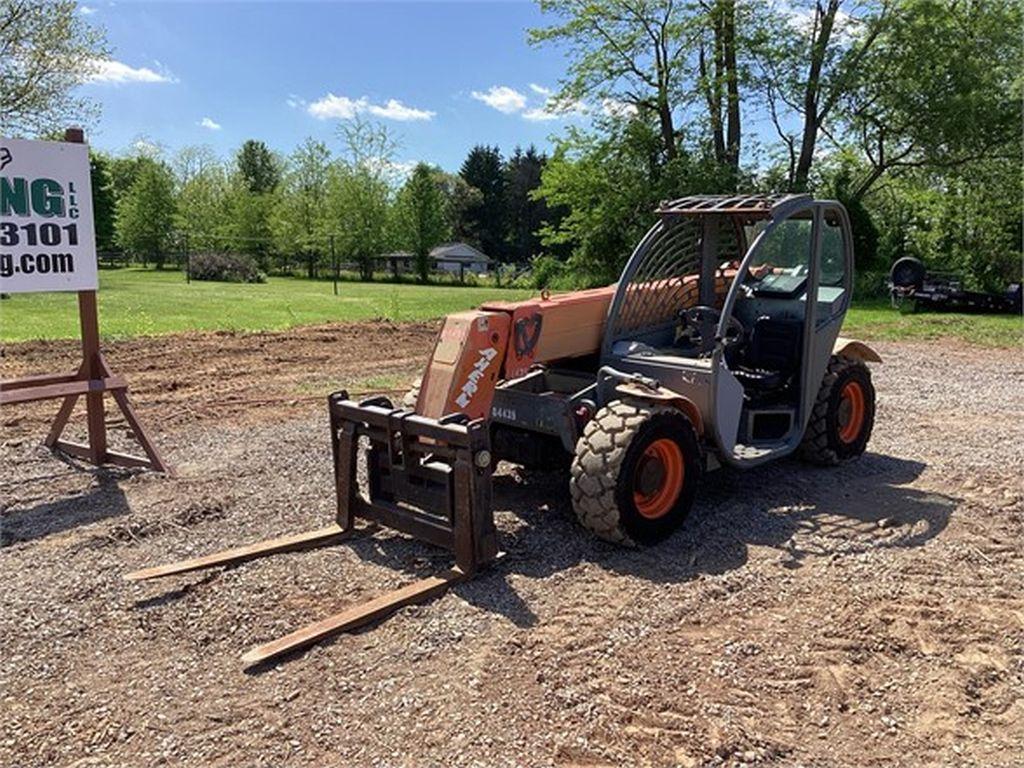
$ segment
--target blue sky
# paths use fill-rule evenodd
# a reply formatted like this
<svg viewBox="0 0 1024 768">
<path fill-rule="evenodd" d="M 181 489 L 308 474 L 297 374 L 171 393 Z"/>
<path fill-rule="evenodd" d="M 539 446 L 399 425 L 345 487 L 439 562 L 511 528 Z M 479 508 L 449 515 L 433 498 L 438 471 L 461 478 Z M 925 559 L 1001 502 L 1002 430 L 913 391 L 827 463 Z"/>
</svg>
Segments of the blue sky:
<svg viewBox="0 0 1024 768">
<path fill-rule="evenodd" d="M 356 113 L 385 122 L 400 141 L 399 162 L 425 160 L 456 171 L 470 147 L 477 143 L 498 144 L 506 155 L 515 145 L 549 147 L 548 138 L 572 122 L 585 124 L 587 117 L 574 113 L 553 116 L 545 107 L 547 90 L 556 87 L 566 62 L 559 50 L 529 47 L 525 30 L 544 21 L 533 2 L 280 2 L 112 3 L 86 0 L 81 10 L 91 22 L 105 26 L 113 60 L 82 91 L 102 103 L 102 116 L 89 137 L 92 144 L 113 152 L 124 151 L 141 135 L 173 151 L 185 145 L 210 144 L 220 155 L 227 155 L 248 138 L 264 139 L 275 150 L 288 152 L 307 135 L 322 139 L 338 151 L 337 120 Z"/>
</svg>

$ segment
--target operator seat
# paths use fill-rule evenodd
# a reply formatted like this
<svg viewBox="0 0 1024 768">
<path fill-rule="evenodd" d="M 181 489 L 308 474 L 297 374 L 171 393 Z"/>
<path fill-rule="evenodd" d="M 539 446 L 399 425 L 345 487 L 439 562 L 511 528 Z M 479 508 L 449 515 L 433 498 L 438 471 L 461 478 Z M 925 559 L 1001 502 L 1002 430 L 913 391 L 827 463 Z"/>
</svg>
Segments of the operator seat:
<svg viewBox="0 0 1024 768">
<path fill-rule="evenodd" d="M 774 319 L 763 315 L 754 323 L 748 342 L 732 371 L 750 396 L 765 395 L 785 389 L 799 370 L 802 356 L 803 336 L 803 321 L 795 319 Z"/>
</svg>

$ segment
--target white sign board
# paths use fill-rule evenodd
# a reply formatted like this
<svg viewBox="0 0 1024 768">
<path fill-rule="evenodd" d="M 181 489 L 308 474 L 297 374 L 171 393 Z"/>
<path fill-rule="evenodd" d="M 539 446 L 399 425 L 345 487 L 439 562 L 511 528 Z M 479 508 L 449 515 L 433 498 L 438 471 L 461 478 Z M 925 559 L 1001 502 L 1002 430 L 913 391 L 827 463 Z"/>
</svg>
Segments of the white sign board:
<svg viewBox="0 0 1024 768">
<path fill-rule="evenodd" d="M 0 293 L 94 290 L 98 287 L 97 268 L 88 148 L 85 144 L 8 139 L 0 137 Z"/>
</svg>

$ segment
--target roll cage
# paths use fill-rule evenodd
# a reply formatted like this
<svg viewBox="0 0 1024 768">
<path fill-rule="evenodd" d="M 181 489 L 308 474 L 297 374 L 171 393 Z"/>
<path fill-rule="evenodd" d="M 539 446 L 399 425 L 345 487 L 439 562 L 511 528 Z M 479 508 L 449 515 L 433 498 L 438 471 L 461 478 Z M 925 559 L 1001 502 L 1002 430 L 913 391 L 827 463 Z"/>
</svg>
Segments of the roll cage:
<svg viewBox="0 0 1024 768">
<path fill-rule="evenodd" d="M 843 205 L 804 194 L 780 195 L 692 196 L 664 202 L 657 209 L 659 220 L 642 239 L 627 262 L 610 305 L 601 357 L 606 366 L 633 362 L 645 374 L 659 373 L 682 386 L 689 385 L 711 428 L 709 432 L 727 463 L 750 465 L 796 449 L 852 294 L 853 259 L 849 220 Z M 796 220 L 811 222 L 804 230 L 807 239 L 806 268 L 789 281 L 797 286 L 789 305 L 798 307 L 800 321 L 790 318 L 789 323 L 803 326 L 799 331 L 799 370 L 792 390 L 791 427 L 785 438 L 770 448 L 737 455 L 737 440 L 730 432 L 743 429 L 724 416 L 730 411 L 718 402 L 734 396 L 738 388 L 746 400 L 750 395 L 735 383 L 727 350 L 730 326 L 738 322 L 735 315 L 740 298 L 749 298 L 751 270 L 758 263 L 766 244 L 784 223 Z M 709 313 L 708 342 L 694 361 L 678 356 L 674 365 L 665 362 L 673 355 L 673 333 L 681 308 L 697 305 L 715 308 L 720 314 Z M 830 251 L 842 273 L 819 292 L 824 222 L 841 232 L 841 248 Z M 656 350 L 641 364 L 627 350 L 642 344 Z M 786 306 L 785 302 L 761 302 L 769 305 L 766 315 L 772 315 L 771 306 Z M 672 366 L 685 371 L 681 378 L 672 374 Z M 753 311 L 747 302 L 743 311 Z"/>
</svg>

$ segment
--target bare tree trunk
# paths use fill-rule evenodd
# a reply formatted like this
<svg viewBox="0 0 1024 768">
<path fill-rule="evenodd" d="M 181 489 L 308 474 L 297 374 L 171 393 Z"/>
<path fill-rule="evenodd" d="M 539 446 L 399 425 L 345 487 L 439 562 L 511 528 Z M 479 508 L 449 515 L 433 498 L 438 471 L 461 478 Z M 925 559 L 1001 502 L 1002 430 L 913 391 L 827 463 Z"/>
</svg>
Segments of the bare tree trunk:
<svg viewBox="0 0 1024 768">
<path fill-rule="evenodd" d="M 804 122 L 800 150 L 792 185 L 795 191 L 807 190 L 809 174 L 812 165 L 817 136 L 820 128 L 822 116 L 819 111 L 820 81 L 821 72 L 840 0 L 829 0 L 828 5 L 815 22 L 817 33 L 812 47 L 810 64 L 803 102 Z"/>
<path fill-rule="evenodd" d="M 709 74 L 704 47 L 702 42 L 699 52 L 699 65 L 705 98 L 707 104 L 709 121 L 711 126 L 713 148 L 716 161 L 723 162 L 725 155 L 725 140 L 724 136 L 721 109 L 721 93 L 717 85 L 717 70 L 714 76 Z M 717 40 L 717 28 L 713 39 Z"/>
<path fill-rule="evenodd" d="M 736 49 L 735 0 L 722 0 L 721 6 L 722 14 L 721 32 L 723 37 L 722 46 L 727 95 L 727 130 L 725 152 L 725 162 L 734 172 L 738 172 L 741 140 L 741 121 L 739 87 Z"/>
<path fill-rule="evenodd" d="M 659 102 L 658 109 L 662 140 L 664 144 L 666 159 L 671 160 L 675 158 L 677 154 L 674 126 L 671 108 L 666 95 L 664 98 L 659 97 Z"/>
</svg>

